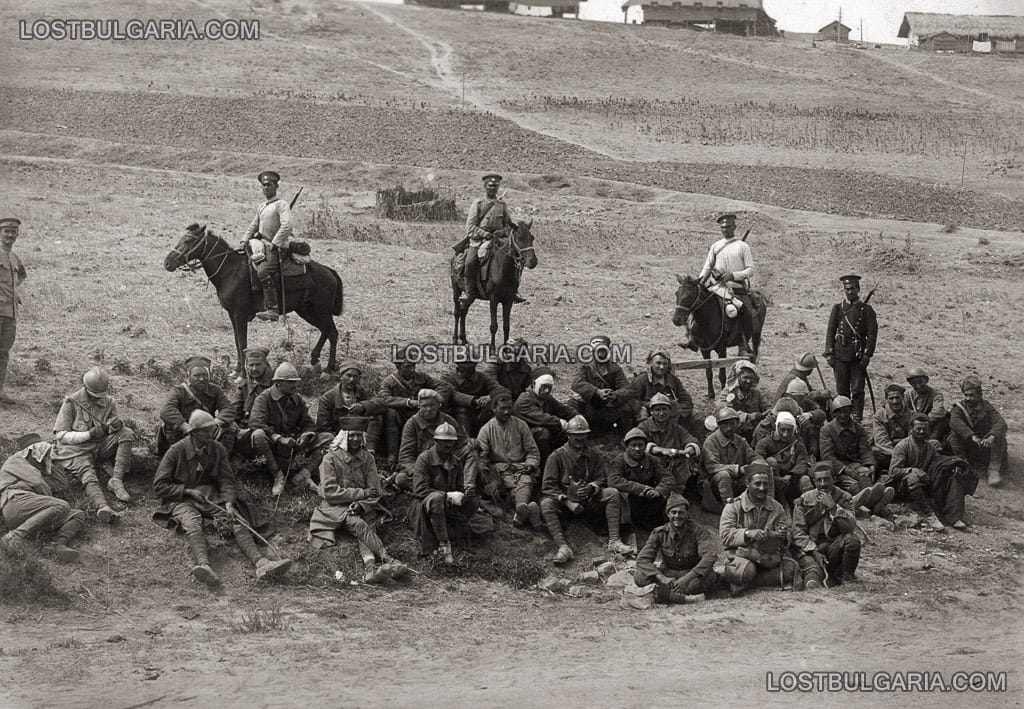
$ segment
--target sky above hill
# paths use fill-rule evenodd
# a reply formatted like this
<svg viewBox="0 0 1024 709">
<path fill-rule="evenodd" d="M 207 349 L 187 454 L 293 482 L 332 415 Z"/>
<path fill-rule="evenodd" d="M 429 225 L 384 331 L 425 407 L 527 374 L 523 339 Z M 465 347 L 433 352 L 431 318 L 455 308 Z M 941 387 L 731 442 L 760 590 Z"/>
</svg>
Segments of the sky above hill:
<svg viewBox="0 0 1024 709">
<path fill-rule="evenodd" d="M 1024 0 L 763 0 L 766 13 L 775 19 L 779 29 L 797 32 L 813 32 L 839 17 L 841 8 L 843 24 L 852 29 L 851 39 L 860 40 L 860 24 L 862 19 L 864 41 L 893 43 L 904 42 L 896 37 L 904 12 L 928 12 L 962 14 L 1024 14 Z M 589 0 L 581 6 L 581 18 L 617 22 L 623 19 L 620 0 Z"/>
</svg>

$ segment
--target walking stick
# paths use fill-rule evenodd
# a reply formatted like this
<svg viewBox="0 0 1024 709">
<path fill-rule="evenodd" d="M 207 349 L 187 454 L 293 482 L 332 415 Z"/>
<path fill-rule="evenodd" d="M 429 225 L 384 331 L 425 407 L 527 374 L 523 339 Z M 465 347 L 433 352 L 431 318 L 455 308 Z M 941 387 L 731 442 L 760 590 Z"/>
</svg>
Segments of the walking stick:
<svg viewBox="0 0 1024 709">
<path fill-rule="evenodd" d="M 285 483 L 275 500 L 275 504 L 273 509 L 272 514 L 276 514 L 280 500 L 285 488 L 287 486 L 290 475 L 292 464 L 295 448 L 296 447 L 292 446 L 289 453 L 289 456 L 284 478 L 285 478 Z"/>
<path fill-rule="evenodd" d="M 864 370 L 865 383 L 866 381 L 868 389 L 870 396 L 873 413 L 877 413 L 875 395 L 870 377 L 866 368 Z"/>
<path fill-rule="evenodd" d="M 816 362 L 815 368 L 819 376 L 824 391 L 828 391 L 828 388 L 823 375 L 821 371 L 820 366 Z"/>
</svg>

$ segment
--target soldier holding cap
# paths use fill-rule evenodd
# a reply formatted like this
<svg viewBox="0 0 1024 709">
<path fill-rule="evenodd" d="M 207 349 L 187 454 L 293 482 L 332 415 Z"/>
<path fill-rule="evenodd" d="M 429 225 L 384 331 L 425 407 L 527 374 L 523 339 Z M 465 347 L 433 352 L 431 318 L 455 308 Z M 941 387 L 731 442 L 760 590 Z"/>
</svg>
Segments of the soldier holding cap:
<svg viewBox="0 0 1024 709">
<path fill-rule="evenodd" d="M 500 174 L 490 173 L 483 176 L 485 196 L 475 199 L 469 210 L 466 226 L 466 238 L 469 246 L 464 246 L 465 241 L 461 240 L 453 247 L 457 252 L 456 267 L 462 275 L 464 284 L 462 298 L 463 305 L 483 295 L 478 291 L 479 277 L 479 259 L 485 256 L 488 243 L 495 237 L 503 238 L 510 235 L 515 225 L 511 219 L 508 208 L 503 200 L 498 197 L 498 189 L 503 178 Z M 523 302 L 517 295 L 516 302 Z M 484 254 L 477 253 L 483 248 Z"/>
<path fill-rule="evenodd" d="M 860 276 L 850 274 L 840 278 L 845 294 L 844 301 L 835 305 L 831 312 L 826 335 L 825 356 L 829 365 L 834 371 L 837 395 L 851 398 L 854 407 L 853 414 L 858 421 L 862 419 L 864 406 L 864 391 L 867 368 L 875 350 L 878 329 L 876 314 L 872 307 L 860 300 Z"/>
<path fill-rule="evenodd" d="M 16 335 L 16 324 L 20 300 L 17 289 L 26 278 L 26 270 L 19 257 L 12 249 L 19 232 L 20 220 L 12 217 L 0 218 L 0 404 L 9 404 L 16 403 L 15 399 L 6 393 L 5 386 L 9 357 Z"/>
<path fill-rule="evenodd" d="M 262 247 L 253 247 L 253 260 L 257 265 L 257 274 L 263 290 L 264 300 L 268 309 L 256 314 L 261 320 L 276 321 L 279 316 L 278 294 L 280 267 L 280 252 L 288 248 L 292 232 L 290 209 L 288 203 L 277 196 L 280 175 L 273 171 L 263 171 L 258 176 L 266 201 L 258 207 L 254 218 L 244 235 L 245 242 L 255 239 L 262 241 Z M 258 257 L 261 252 L 264 258 Z"/>
<path fill-rule="evenodd" d="M 856 522 L 851 495 L 834 485 L 831 466 L 827 463 L 815 464 L 812 473 L 814 488 L 803 493 L 795 502 L 793 508 L 793 546 L 797 554 L 807 590 L 813 590 L 821 587 L 824 573 L 830 582 L 837 584 L 856 580 L 855 573 L 861 556 L 861 542 L 855 537 Z"/>
<path fill-rule="evenodd" d="M 234 423 L 236 411 L 221 388 L 210 381 L 212 363 L 210 359 L 200 356 L 194 356 L 184 360 L 185 381 L 174 387 L 160 412 L 161 424 L 157 431 L 157 452 L 161 457 L 170 445 L 180 440 L 185 436 L 188 426 L 187 422 L 193 411 L 202 410 L 214 416 L 216 428 L 215 437 L 225 448 L 230 456 L 234 448 L 237 429 Z"/>
<path fill-rule="evenodd" d="M 726 301 L 726 312 L 731 318 L 738 315 L 742 336 L 742 342 L 739 350 L 740 356 L 750 353 L 750 342 L 753 335 L 753 307 L 749 292 L 749 280 L 756 269 L 749 244 L 742 239 L 736 239 L 736 215 L 728 212 L 715 219 L 721 229 L 722 237 L 712 245 L 698 278 L 714 294 Z M 697 349 L 694 344 L 690 349 Z"/>
</svg>

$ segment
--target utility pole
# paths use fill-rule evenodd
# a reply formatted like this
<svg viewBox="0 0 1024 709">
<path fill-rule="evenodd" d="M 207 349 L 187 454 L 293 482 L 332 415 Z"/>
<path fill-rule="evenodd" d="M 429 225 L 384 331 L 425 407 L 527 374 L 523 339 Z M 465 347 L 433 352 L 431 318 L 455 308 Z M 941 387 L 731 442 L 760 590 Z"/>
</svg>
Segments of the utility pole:
<svg viewBox="0 0 1024 709">
<path fill-rule="evenodd" d="M 863 19 L 861 16 L 860 21 L 860 42 L 863 46 L 864 41 L 863 32 Z"/>
<path fill-rule="evenodd" d="M 966 161 L 968 145 L 968 139 L 969 138 L 965 137 L 963 158 L 962 167 L 961 185 L 960 188 L 962 192 L 964 186 L 966 166 Z"/>
<path fill-rule="evenodd" d="M 835 38 L 836 43 L 838 43 L 841 29 L 842 21 L 842 9 L 840 5 L 839 9 L 838 22 L 836 27 Z"/>
</svg>

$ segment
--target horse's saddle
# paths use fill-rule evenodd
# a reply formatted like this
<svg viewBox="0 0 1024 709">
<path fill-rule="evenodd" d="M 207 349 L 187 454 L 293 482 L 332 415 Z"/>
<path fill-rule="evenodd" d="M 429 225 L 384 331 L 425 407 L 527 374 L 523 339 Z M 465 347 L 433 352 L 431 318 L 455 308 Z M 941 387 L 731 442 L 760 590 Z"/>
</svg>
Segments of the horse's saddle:
<svg viewBox="0 0 1024 709">
<path fill-rule="evenodd" d="M 310 265 L 297 263 L 289 256 L 281 258 L 280 263 L 281 272 L 284 280 L 285 293 L 290 293 L 294 291 L 307 290 L 313 287 L 313 280 L 308 271 Z M 263 291 L 257 275 L 256 265 L 249 261 L 249 275 L 251 291 L 255 293 Z"/>
</svg>

